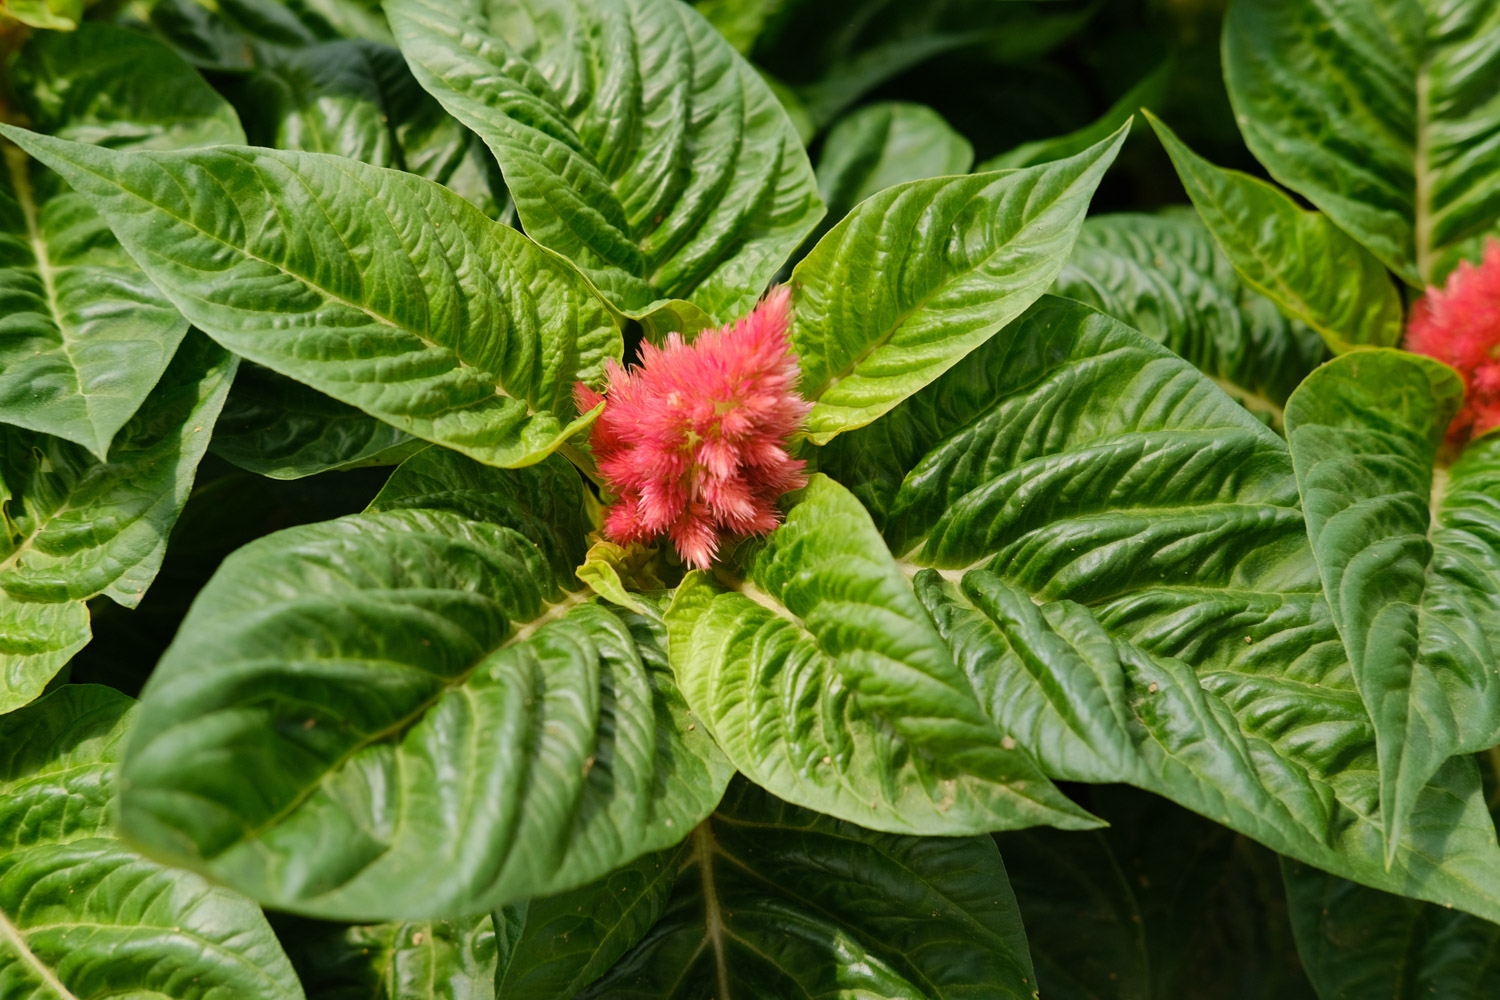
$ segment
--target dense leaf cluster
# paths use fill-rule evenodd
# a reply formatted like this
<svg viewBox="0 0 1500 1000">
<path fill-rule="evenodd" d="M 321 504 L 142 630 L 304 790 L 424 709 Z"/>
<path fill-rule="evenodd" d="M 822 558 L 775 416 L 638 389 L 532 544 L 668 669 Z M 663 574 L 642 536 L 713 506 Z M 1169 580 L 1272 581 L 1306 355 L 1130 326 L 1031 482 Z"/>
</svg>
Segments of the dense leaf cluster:
<svg viewBox="0 0 1500 1000">
<path fill-rule="evenodd" d="M 1444 364 L 1397 348 L 1415 301 L 1500 237 L 1500 0 L 1235 0 L 1230 4 L 851 0 L 2 0 L 0 21 L 0 1000 L 160 997 L 174 1000 L 703 998 L 1489 998 L 1500 983 L 1500 435 L 1446 440 L 1465 382 Z M 727 546 L 709 571 L 600 533 L 609 494 L 588 445 L 600 408 L 574 394 L 640 346 L 732 322 L 785 283 L 807 419 L 790 446 L 811 472 L 774 532 Z"/>
</svg>

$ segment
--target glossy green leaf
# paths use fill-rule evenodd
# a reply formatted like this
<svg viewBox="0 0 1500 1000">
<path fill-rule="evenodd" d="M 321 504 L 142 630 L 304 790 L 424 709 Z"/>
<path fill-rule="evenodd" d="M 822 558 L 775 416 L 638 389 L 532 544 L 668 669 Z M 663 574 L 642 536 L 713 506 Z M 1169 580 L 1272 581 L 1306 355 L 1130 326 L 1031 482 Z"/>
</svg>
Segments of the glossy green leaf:
<svg viewBox="0 0 1500 1000">
<path fill-rule="evenodd" d="M 1195 212 L 1183 208 L 1154 215 L 1131 213 L 1106 214 L 1086 219 L 1071 258 L 1053 286 L 1054 293 L 1086 303 L 1126 323 L 1187 359 L 1253 412 L 1279 424 L 1285 400 L 1320 360 L 1325 347 L 1316 333 L 1304 325 L 1285 319 L 1271 302 L 1243 283 Z"/>
<path fill-rule="evenodd" d="M 1419 355 L 1389 350 L 1343 357 L 1317 370 L 1292 397 L 1287 410 L 1288 437 L 1312 544 L 1331 611 L 1348 651 L 1354 679 L 1374 724 L 1380 767 L 1381 816 L 1392 844 L 1416 807 L 1422 787 L 1449 756 L 1486 749 L 1500 740 L 1500 678 L 1493 667 L 1500 634 L 1500 493 L 1500 446 L 1481 439 L 1447 477 L 1446 490 L 1465 494 L 1457 511 L 1443 511 L 1442 483 L 1434 490 L 1434 467 L 1448 424 L 1462 401 L 1463 383 L 1450 368 Z M 1429 508 L 1429 498 L 1439 504 L 1436 518 Z"/>
<path fill-rule="evenodd" d="M 807 422 L 808 437 L 820 445 L 842 432 L 868 424 L 958 362 L 1041 296 L 1066 263 L 1094 190 L 1125 139 L 1126 129 L 1076 157 L 1019 171 L 920 180 L 888 189 L 865 201 L 826 235 L 793 272 L 794 312 L 791 337 L 803 369 L 802 393 L 816 402 Z"/>
<path fill-rule="evenodd" d="M 1160 138 L 1200 216 L 1247 284 L 1274 302 L 1289 317 L 1316 329 L 1333 352 L 1342 353 L 1358 346 L 1392 346 L 1400 339 L 1404 324 L 1401 299 L 1381 262 L 1320 212 L 1301 209 L 1290 196 L 1262 180 L 1240 172 L 1221 169 L 1191 151 L 1168 127 L 1147 112 L 1148 119 Z"/>
<path fill-rule="evenodd" d="M 496 471 L 457 456 L 422 453 L 397 472 L 398 484 L 371 512 L 280 532 L 236 551 L 202 592 L 144 692 L 142 720 L 127 753 L 121 830 L 152 853 L 201 869 L 279 908 L 344 919 L 450 919 L 587 883 L 635 857 L 676 843 L 717 803 L 730 772 L 705 732 L 690 726 L 661 647 L 661 627 L 594 602 L 570 574 L 580 554 L 581 483 L 560 458 L 524 470 Z"/>
<path fill-rule="evenodd" d="M 1481 997 L 1500 995 L 1500 925 L 1459 911 L 1375 890 L 1289 860 L 1282 863 L 1292 925 L 1304 966 L 1323 1000 L 1426 1000 L 1433 997 Z"/>
<path fill-rule="evenodd" d="M 240 369 L 212 439 L 212 452 L 244 469 L 277 479 L 295 479 L 367 461 L 406 447 L 425 447 L 425 443 L 361 411 L 262 366 L 247 362 Z"/>
<path fill-rule="evenodd" d="M 691 864 L 692 845 L 685 843 L 675 848 L 645 856 L 585 887 L 545 899 L 533 900 L 525 906 L 524 930 L 517 943 L 509 967 L 497 983 L 497 996 L 506 1000 L 552 1000 L 559 997 L 571 998 L 602 976 L 655 925 L 665 911 L 683 867 Z"/>
<path fill-rule="evenodd" d="M 922 838 L 876 833 L 776 801 L 761 789 L 739 781 L 716 813 L 695 831 L 666 912 L 645 938 L 599 981 L 578 995 L 579 1000 L 650 997 L 671 1000 L 723 997 L 857 996 L 874 1000 L 940 1000 L 970 996 L 1034 1000 L 1036 989 L 1023 931 L 1001 859 L 990 837 Z"/>
<path fill-rule="evenodd" d="M 52 1000 L 109 996 L 150 997 L 165 1000 L 303 1000 L 303 990 L 259 909 L 243 897 L 181 870 L 164 868 L 127 850 L 113 835 L 111 810 L 121 746 L 135 714 L 130 699 L 110 688 L 72 684 L 0 720 L 0 991 L 9 1000 Z"/>
<path fill-rule="evenodd" d="M 736 49 L 747 56 L 768 21 L 774 17 L 784 8 L 794 5 L 792 0 L 699 0 L 694 6 Z"/>
<path fill-rule="evenodd" d="M 421 437 L 442 443 L 491 464 L 513 466 L 535 463 L 590 421 L 592 414 L 577 416 L 570 396 L 574 382 L 598 376 L 604 359 L 622 354 L 621 332 L 586 281 L 573 268 L 508 227 L 493 222 L 456 194 L 421 178 L 328 155 L 238 147 L 176 153 L 119 153 L 0 126 L 0 130 L 63 173 L 108 220 L 123 244 L 187 318 L 231 350 Z"/>
<path fill-rule="evenodd" d="M 1487 237 L 1500 235 L 1500 192 L 1489 182 L 1500 147 L 1500 8 L 1498 0 L 1326 0 L 1315 5 L 1286 0 L 1241 0 L 1233 5 L 1225 25 L 1223 54 L 1226 82 L 1246 144 L 1276 179 L 1308 199 L 1411 284 L 1439 283 L 1460 260 L 1477 258 Z"/>
<path fill-rule="evenodd" d="M 1048 299 L 938 382 L 871 427 L 843 437 L 818 455 L 821 470 L 856 487 L 893 550 L 916 575 L 916 590 L 994 722 L 1056 779 L 1129 783 L 1159 793 L 1278 851 L 1370 884 L 1491 916 L 1500 915 L 1500 852 L 1471 759 L 1449 760 L 1427 786 L 1387 868 L 1374 731 L 1323 590 L 1301 512 L 1291 457 L 1284 442 L 1184 361 L 1129 328 L 1080 305 Z"/>
<path fill-rule="evenodd" d="M 985 161 L 976 168 L 976 173 L 1030 166 L 1075 155 L 1104 140 L 1130 121 L 1134 114 L 1143 107 L 1159 105 L 1166 95 L 1175 70 L 1174 60 L 1168 59 L 1143 77 L 1119 98 L 1096 120 L 1083 127 L 1065 135 L 1025 143 Z"/>
<path fill-rule="evenodd" d="M 494 982 L 498 956 L 496 934 L 489 914 L 464 919 L 399 922 L 350 926 L 295 918 L 278 919 L 276 927 L 305 990 L 316 1000 L 495 1000 Z"/>
<path fill-rule="evenodd" d="M 667 615 L 672 665 L 689 704 L 741 772 L 783 799 L 870 827 L 894 832 L 960 834 L 1046 823 L 1084 829 L 1094 821 L 1043 778 L 1030 757 L 996 729 L 894 563 L 865 511 L 848 491 L 821 475 L 814 478 L 781 527 L 749 559 L 743 582 L 694 571 L 678 588 Z"/>
<path fill-rule="evenodd" d="M 820 194 L 828 207 L 830 224 L 844 217 L 855 204 L 886 188 L 909 181 L 967 173 L 973 162 L 973 146 L 935 111 L 924 105 L 901 102 L 882 102 L 865 106 L 840 120 L 825 138 L 816 171 Z"/>
<path fill-rule="evenodd" d="M 0 427 L 0 636 L 0 714 L 30 702 L 89 637 L 89 619 L 83 601 L 101 594 L 126 607 L 135 607 L 160 568 L 169 533 L 183 507 L 233 375 L 235 359 L 208 339 L 195 335 L 185 340 L 152 397 L 119 433 L 106 461 L 100 462 L 79 445 L 19 429 Z"/>
<path fill-rule="evenodd" d="M 422 90 L 396 48 L 368 41 L 342 40 L 316 44 L 284 53 L 263 65 L 247 82 L 245 101 L 247 130 L 252 144 L 334 154 L 370 164 L 404 170 L 447 186 L 496 219 L 510 209 L 496 163 L 479 138 L 450 116 L 435 99 Z"/>
<path fill-rule="evenodd" d="M 802 143 L 778 100 L 759 76 L 699 14 L 677 0 L 544 0 L 523 4 L 488 4 L 478 0 L 390 0 L 387 11 L 405 54 L 422 85 L 487 142 L 500 163 L 523 226 L 535 240 L 575 261 L 614 304 L 631 316 L 644 316 L 665 299 L 688 299 L 722 321 L 747 312 L 786 259 L 824 213 Z"/>
<path fill-rule="evenodd" d="M 79 443 L 102 459 L 114 437 L 158 382 L 187 330 L 187 323 L 122 249 L 96 211 L 57 176 L 10 143 L 3 143 L 6 170 L 0 178 L 0 341 L 0 421 Z M 185 63 L 161 43 L 109 25 L 90 23 L 69 34 L 42 33 L 24 47 L 13 72 L 24 109 L 39 129 L 68 138 L 120 148 L 181 148 L 244 140 L 233 110 Z"/>
</svg>

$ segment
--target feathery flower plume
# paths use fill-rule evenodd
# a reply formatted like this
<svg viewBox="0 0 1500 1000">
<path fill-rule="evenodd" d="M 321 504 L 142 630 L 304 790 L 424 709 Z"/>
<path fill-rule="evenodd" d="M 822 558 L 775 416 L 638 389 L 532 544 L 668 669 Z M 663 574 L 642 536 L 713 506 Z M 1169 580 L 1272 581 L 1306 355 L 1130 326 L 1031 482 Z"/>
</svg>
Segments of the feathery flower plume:
<svg viewBox="0 0 1500 1000">
<path fill-rule="evenodd" d="M 727 537 L 770 532 L 780 521 L 776 498 L 805 484 L 804 463 L 789 456 L 785 445 L 812 407 L 797 394 L 798 361 L 788 348 L 789 290 L 784 286 L 772 290 L 750 315 L 685 344 L 679 334 L 670 334 L 661 348 L 644 343 L 640 363 L 628 370 L 611 361 L 606 369 L 607 387 L 602 395 L 579 382 L 574 393 L 581 412 L 606 403 L 591 432 L 591 443 L 601 474 L 619 498 L 606 515 L 605 534 L 620 544 L 668 536 L 687 565 L 706 570 Z"/>
<path fill-rule="evenodd" d="M 1449 427 L 1448 437 L 1451 442 L 1482 434 L 1500 425 L 1500 333 L 1500 242 L 1489 240 L 1481 265 L 1463 262 L 1450 274 L 1444 288 L 1429 287 L 1424 297 L 1415 304 L 1409 321 L 1405 344 L 1408 350 L 1437 359 L 1451 366 L 1462 376 L 1466 392 L 1464 405 Z"/>
</svg>

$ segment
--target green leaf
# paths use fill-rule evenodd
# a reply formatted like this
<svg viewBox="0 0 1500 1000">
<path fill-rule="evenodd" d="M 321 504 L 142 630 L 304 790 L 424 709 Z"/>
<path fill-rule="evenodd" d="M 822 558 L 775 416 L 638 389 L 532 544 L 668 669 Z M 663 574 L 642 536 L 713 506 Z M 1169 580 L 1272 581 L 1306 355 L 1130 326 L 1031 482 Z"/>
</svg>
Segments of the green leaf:
<svg viewBox="0 0 1500 1000">
<path fill-rule="evenodd" d="M 368 41 L 341 40 L 313 45 L 283 53 L 266 63 L 249 79 L 244 104 L 247 110 L 246 124 L 252 144 L 335 154 L 379 166 L 401 169 L 442 184 L 466 198 L 492 218 L 501 218 L 510 208 L 495 162 L 478 138 L 447 113 L 437 101 L 420 88 L 397 48 Z"/>
<path fill-rule="evenodd" d="M 82 602 L 102 593 L 124 607 L 135 607 L 159 570 L 170 531 L 181 511 L 233 376 L 235 358 L 197 334 L 185 340 L 153 395 L 117 436 L 107 461 L 100 462 L 79 445 L 15 428 L 0 428 L 0 631 L 0 714 L 15 709 L 37 697 L 51 678 L 89 638 L 88 613 Z"/>
<path fill-rule="evenodd" d="M 213 436 L 212 452 L 241 468 L 276 479 L 290 480 L 373 460 L 410 446 L 427 446 L 394 427 L 263 366 L 248 363 L 241 366 Z"/>
<path fill-rule="evenodd" d="M 686 842 L 678 847 L 644 856 L 585 887 L 545 899 L 533 900 L 525 906 L 524 931 L 517 943 L 508 969 L 497 982 L 497 995 L 505 1000 L 552 1000 L 559 997 L 571 998 L 602 976 L 657 923 L 665 910 L 684 864 L 691 865 L 691 846 Z"/>
<path fill-rule="evenodd" d="M 1176 67 L 1174 61 L 1169 58 L 1143 77 L 1120 97 L 1100 118 L 1083 127 L 1065 135 L 1025 143 L 985 161 L 976 168 L 976 172 L 1019 168 L 1073 156 L 1106 139 L 1130 121 L 1134 114 L 1141 108 L 1158 104 L 1165 98 Z"/>
<path fill-rule="evenodd" d="M 962 834 L 1045 823 L 1087 829 L 1094 821 L 1044 779 L 1029 756 L 995 728 L 889 554 L 868 516 L 851 494 L 826 477 L 816 476 L 778 530 L 749 557 L 743 582 L 694 572 L 680 585 L 666 616 L 672 665 L 688 703 L 739 771 L 785 800 L 875 829 L 925 834 Z"/>
<path fill-rule="evenodd" d="M 717 813 L 695 830 L 666 913 L 647 936 L 596 984 L 579 994 L 579 1000 L 646 995 L 671 1000 L 737 996 L 777 997 L 850 995 L 877 1000 L 988 997 L 1034 1000 L 1036 989 L 1022 926 L 1001 860 L 990 837 L 926 838 L 881 834 L 779 802 L 743 780 L 736 784 Z"/>
<path fill-rule="evenodd" d="M 77 28 L 83 16 L 84 0 L 4 0 L 0 5 L 0 13 L 32 27 L 68 32 Z"/>
<path fill-rule="evenodd" d="M 644 316 L 665 299 L 688 299 L 722 321 L 745 313 L 823 213 L 802 142 L 775 96 L 752 67 L 693 9 L 675 0 L 541 0 L 526 4 L 488 4 L 478 0 L 391 0 L 387 10 L 404 53 L 422 84 L 494 151 L 528 235 L 577 263 L 613 304 L 632 317 Z"/>
<path fill-rule="evenodd" d="M 573 268 L 508 227 L 495 223 L 457 195 L 430 181 L 334 156 L 240 147 L 173 153 L 119 153 L 0 126 L 0 130 L 59 171 L 105 216 L 128 251 L 188 319 L 231 350 L 419 436 L 496 465 L 515 466 L 537 462 L 593 418 L 574 415 L 572 384 L 598 375 L 604 360 L 622 355 L 621 333 L 589 285 Z"/>
<path fill-rule="evenodd" d="M 1158 119 L 1146 112 L 1198 212 L 1245 282 L 1277 305 L 1287 316 L 1315 328 L 1331 350 L 1339 354 L 1360 346 L 1390 347 L 1400 339 L 1404 325 L 1402 301 L 1381 262 L 1320 212 L 1304 210 L 1279 189 L 1247 174 L 1221 169 L 1191 151 Z"/>
<path fill-rule="evenodd" d="M 1283 860 L 1283 873 L 1293 929 L 1304 966 L 1320 997 L 1347 1000 L 1412 1000 L 1434 997 L 1480 997 L 1500 994 L 1500 925 L 1449 908 L 1374 890 L 1292 861 Z"/>
<path fill-rule="evenodd" d="M 1477 259 L 1488 236 L 1500 235 L 1500 194 L 1487 181 L 1500 148 L 1500 48 L 1491 43 L 1500 30 L 1500 3 L 1495 0 L 1332 0 L 1313 6 L 1286 0 L 1243 0 L 1234 4 L 1226 20 L 1223 49 L 1225 79 L 1246 144 L 1276 179 L 1308 199 L 1411 284 L 1440 283 L 1460 260 Z"/>
<path fill-rule="evenodd" d="M 1375 737 L 1308 544 L 1290 455 L 1284 442 L 1184 361 L 1127 327 L 1078 304 L 1048 299 L 937 382 L 873 426 L 845 436 L 818 454 L 821 470 L 856 487 L 901 563 L 916 573 L 916 591 L 992 719 L 1054 779 L 1129 784 L 1160 793 L 1277 851 L 1378 887 L 1453 905 L 1487 916 L 1500 915 L 1500 855 L 1472 759 L 1450 760 L 1425 787 L 1389 870 L 1384 850 Z"/>
<path fill-rule="evenodd" d="M 1288 437 L 1312 545 L 1333 619 L 1348 651 L 1354 680 L 1373 721 L 1380 766 L 1381 816 L 1389 843 L 1395 844 L 1430 776 L 1452 755 L 1479 751 L 1500 742 L 1500 681 L 1493 667 L 1500 638 L 1500 510 L 1500 444 L 1481 439 L 1447 477 L 1447 490 L 1463 494 L 1458 511 L 1442 511 L 1442 493 L 1434 490 L 1434 465 L 1450 421 L 1462 401 L 1463 385 L 1456 373 L 1434 360 L 1400 351 L 1387 350 L 1343 357 L 1317 370 L 1292 397 L 1287 410 Z M 1436 518 L 1429 509 L 1429 497 L 1440 505 Z"/>
<path fill-rule="evenodd" d="M 509 473 L 424 451 L 396 473 L 397 487 L 377 498 L 375 511 L 284 531 L 246 546 L 226 560 L 196 602 L 143 694 L 143 712 L 124 765 L 121 830 L 151 852 L 201 870 L 279 908 L 345 920 L 451 918 L 582 885 L 639 855 L 677 843 L 718 801 L 730 772 L 703 730 L 690 727 L 660 644 L 660 626 L 593 602 L 571 576 L 583 500 L 581 483 L 559 458 Z"/>
<path fill-rule="evenodd" d="M 121 744 L 135 714 L 130 699 L 110 688 L 70 684 L 29 707 L 0 719 L 0 861 L 0 981 L 16 1000 L 118 996 L 174 998 L 216 997 L 225 1000 L 303 1000 L 303 990 L 259 909 L 246 899 L 190 873 L 162 867 L 127 850 L 113 837 L 111 811 Z"/>
<path fill-rule="evenodd" d="M 822 445 L 841 432 L 866 425 L 942 374 L 1022 312 L 1046 290 L 1066 263 L 1094 190 L 1126 137 L 1124 129 L 1077 157 L 1020 171 L 920 180 L 890 188 L 865 201 L 829 232 L 793 271 L 794 311 L 791 339 L 803 366 L 803 394 L 816 402 L 806 424 L 810 439 Z"/>
<path fill-rule="evenodd" d="M 1191 362 L 1252 411 L 1279 424 L 1285 400 L 1320 360 L 1325 347 L 1317 334 L 1305 325 L 1285 319 L 1271 302 L 1243 283 L 1195 212 L 1184 208 L 1152 215 L 1123 212 L 1086 218 L 1072 256 L 1053 287 L 1054 293 L 1086 303 L 1126 323 Z"/>
<path fill-rule="evenodd" d="M 489 914 L 464 919 L 399 922 L 351 926 L 294 918 L 278 919 L 276 927 L 305 990 L 320 1000 L 493 1000 L 498 940 Z"/>
<path fill-rule="evenodd" d="M 773 18 L 785 8 L 794 4 L 795 0 L 700 0 L 694 4 L 699 13 L 703 15 L 736 50 L 748 56 L 752 47 L 768 21 Z"/>
<path fill-rule="evenodd" d="M 932 109 L 924 105 L 901 102 L 884 102 L 868 105 L 839 120 L 825 139 L 816 172 L 820 194 L 829 207 L 829 220 L 842 219 L 855 204 L 888 187 L 914 180 L 967 173 L 973 161 L 973 146 Z"/>
<path fill-rule="evenodd" d="M 187 323 L 118 244 L 97 212 L 57 176 L 12 145 L 3 143 L 6 169 L 0 179 L 0 246 L 6 247 L 0 269 L 0 298 L 6 318 L 0 345 L 0 421 L 77 442 L 102 459 L 115 435 L 158 382 L 186 332 Z M 68 138 L 120 148 L 175 148 L 244 141 L 233 111 L 192 69 L 161 43 L 109 25 L 90 23 L 69 34 L 43 33 L 23 47 L 13 73 L 24 109 L 39 129 Z"/>
</svg>

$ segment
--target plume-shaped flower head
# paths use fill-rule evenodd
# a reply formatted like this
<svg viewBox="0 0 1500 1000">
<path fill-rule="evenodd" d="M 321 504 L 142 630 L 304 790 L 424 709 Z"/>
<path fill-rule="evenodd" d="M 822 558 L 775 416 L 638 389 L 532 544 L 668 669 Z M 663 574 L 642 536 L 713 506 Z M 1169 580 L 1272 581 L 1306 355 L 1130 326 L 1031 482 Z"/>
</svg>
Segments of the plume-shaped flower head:
<svg viewBox="0 0 1500 1000">
<path fill-rule="evenodd" d="M 780 521 L 776 498 L 805 484 L 804 463 L 788 455 L 787 443 L 811 408 L 797 392 L 798 367 L 789 345 L 789 290 L 784 286 L 775 289 L 747 316 L 718 330 L 703 332 L 690 344 L 673 332 L 661 347 L 643 344 L 640 363 L 628 370 L 610 361 L 603 395 L 580 383 L 574 391 L 581 412 L 605 401 L 605 409 L 592 427 L 591 444 L 601 473 L 618 498 L 606 516 L 605 533 L 619 544 L 669 537 L 687 565 L 707 569 L 725 538 L 770 532 Z"/>
<path fill-rule="evenodd" d="M 1443 288 L 1430 287 L 1413 308 L 1405 341 L 1407 349 L 1442 361 L 1455 369 L 1463 378 L 1466 392 L 1464 405 L 1449 427 L 1448 438 L 1457 442 L 1500 426 L 1500 336 L 1500 242 L 1490 240 L 1480 265 L 1463 262 L 1452 272 Z"/>
</svg>

